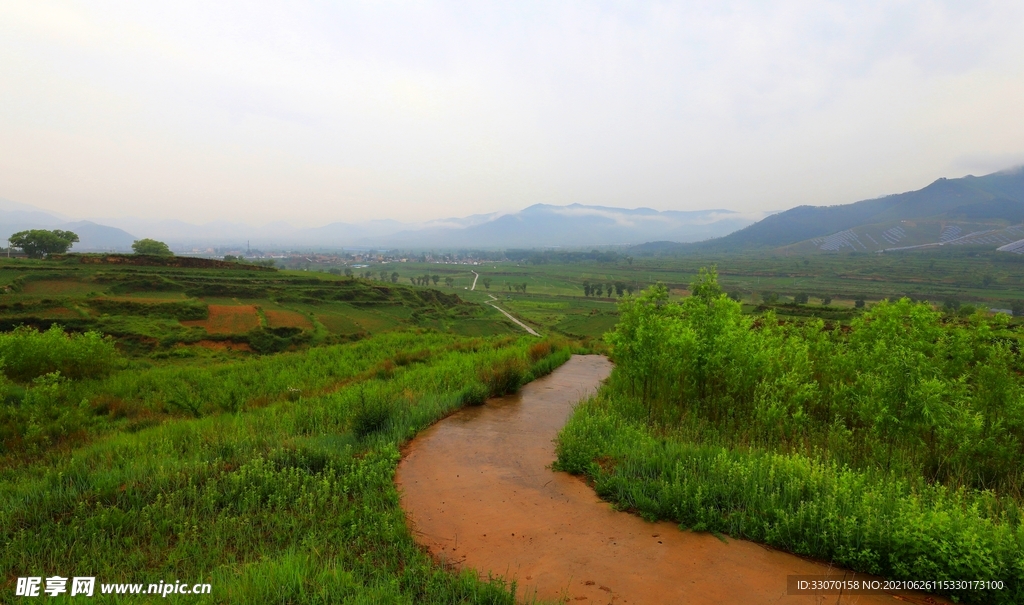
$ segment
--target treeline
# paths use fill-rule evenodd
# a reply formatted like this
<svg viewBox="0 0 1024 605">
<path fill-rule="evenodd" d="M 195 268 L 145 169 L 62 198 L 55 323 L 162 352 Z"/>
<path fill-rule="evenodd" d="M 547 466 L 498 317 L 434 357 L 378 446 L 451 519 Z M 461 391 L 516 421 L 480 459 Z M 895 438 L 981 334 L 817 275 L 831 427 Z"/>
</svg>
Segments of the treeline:
<svg viewBox="0 0 1024 605">
<path fill-rule="evenodd" d="M 598 282 L 592 283 L 588 280 L 584 280 L 582 285 L 585 296 L 589 297 L 592 296 L 600 297 L 604 296 L 606 291 L 608 297 L 616 296 L 621 297 L 625 294 L 633 295 L 635 289 L 634 284 L 620 281 L 608 282 Z"/>
<path fill-rule="evenodd" d="M 974 602 L 1019 602 L 1024 595 L 1024 573 L 1017 564 L 1024 553 L 1021 504 L 1024 487 L 1024 365 L 1014 342 L 1002 337 L 1008 318 L 977 313 L 964 319 L 906 299 L 880 302 L 843 327 L 814 320 L 780 323 L 771 311 L 757 318 L 742 314 L 740 305 L 721 291 L 714 271 L 701 271 L 687 299 L 670 302 L 667 290 L 659 285 L 621 303 L 620 323 L 608 337 L 616 369 L 601 398 L 581 408 L 560 437 L 559 462 L 563 469 L 591 474 L 603 495 L 652 517 L 671 518 L 695 529 L 722 531 L 885 577 L 951 579 L 966 577 L 1007 581 L 1008 590 L 1000 592 L 955 592 L 956 597 Z"/>
<path fill-rule="evenodd" d="M 584 251 L 561 251 L 526 249 L 508 249 L 504 253 L 506 259 L 516 262 L 524 262 L 537 265 L 541 264 L 556 263 L 562 264 L 567 263 L 594 262 L 601 263 L 616 263 L 622 260 L 632 263 L 632 257 L 625 256 L 615 251 L 601 251 L 594 249 L 588 252 Z"/>
</svg>

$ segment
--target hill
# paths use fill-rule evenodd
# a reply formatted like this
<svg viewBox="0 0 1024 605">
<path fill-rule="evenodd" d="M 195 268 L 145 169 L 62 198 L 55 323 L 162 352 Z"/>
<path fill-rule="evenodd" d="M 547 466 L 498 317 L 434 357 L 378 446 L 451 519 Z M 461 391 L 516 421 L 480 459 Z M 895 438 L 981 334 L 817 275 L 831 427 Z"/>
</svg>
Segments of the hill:
<svg viewBox="0 0 1024 605">
<path fill-rule="evenodd" d="M 635 253 L 666 254 L 684 252 L 729 252 L 770 248 L 794 247 L 804 251 L 877 251 L 929 245 L 992 244 L 1001 246 L 1024 238 L 1024 229 L 1013 228 L 1024 221 L 1024 169 L 1019 168 L 980 177 L 968 176 L 957 179 L 940 179 L 919 190 L 838 206 L 800 206 L 774 215 L 720 238 L 687 246 L 665 242 L 653 242 L 634 248 Z"/>
<path fill-rule="evenodd" d="M 448 246 L 490 248 L 568 247 L 619 244 L 664 239 L 686 242 L 717 237 L 751 224 L 752 220 L 743 214 L 725 210 L 679 211 L 659 211 L 647 208 L 630 209 L 576 204 L 562 206 L 535 204 L 516 213 L 490 217 L 486 221 L 462 227 L 437 227 L 397 233 L 377 240 L 393 246 L 412 247 Z"/>
<path fill-rule="evenodd" d="M 88 221 L 68 221 L 64 217 L 30 206 L 0 198 L 0 239 L 6 240 L 11 234 L 32 229 L 61 229 L 71 231 L 79 235 L 80 241 L 73 246 L 73 251 L 95 251 L 130 250 L 131 245 L 137 238 L 124 230 Z"/>
</svg>

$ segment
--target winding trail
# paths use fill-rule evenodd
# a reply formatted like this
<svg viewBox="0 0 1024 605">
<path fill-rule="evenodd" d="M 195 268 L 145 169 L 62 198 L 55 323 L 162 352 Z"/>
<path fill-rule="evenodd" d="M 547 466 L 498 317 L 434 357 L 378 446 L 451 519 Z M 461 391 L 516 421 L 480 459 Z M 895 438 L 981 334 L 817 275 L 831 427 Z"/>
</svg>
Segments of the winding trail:
<svg viewBox="0 0 1024 605">
<path fill-rule="evenodd" d="M 601 356 L 576 356 L 549 376 L 526 385 L 520 394 L 490 400 L 483 406 L 466 408 L 424 431 L 410 444 L 396 472 L 401 501 L 416 539 L 435 558 L 518 582 L 520 596 L 577 603 L 802 604 L 851 604 L 939 603 L 940 599 L 903 595 L 787 595 L 787 575 L 825 575 L 842 579 L 844 571 L 738 539 L 724 542 L 708 534 L 680 531 L 672 522 L 650 523 L 632 515 L 615 511 L 579 479 L 547 468 L 555 458 L 553 440 L 577 401 L 593 392 L 611 371 L 611 363 Z"/>
<path fill-rule="evenodd" d="M 496 304 L 497 298 L 489 294 L 487 295 L 493 300 L 486 303 L 505 315 L 508 318 L 512 321 L 517 324 L 533 336 L 540 336 L 540 334 L 517 318 L 505 310 L 501 308 Z"/>
<path fill-rule="evenodd" d="M 475 275 L 474 280 L 470 289 L 470 291 L 474 291 L 476 286 L 479 275 L 477 272 L 471 270 L 471 272 Z"/>
</svg>

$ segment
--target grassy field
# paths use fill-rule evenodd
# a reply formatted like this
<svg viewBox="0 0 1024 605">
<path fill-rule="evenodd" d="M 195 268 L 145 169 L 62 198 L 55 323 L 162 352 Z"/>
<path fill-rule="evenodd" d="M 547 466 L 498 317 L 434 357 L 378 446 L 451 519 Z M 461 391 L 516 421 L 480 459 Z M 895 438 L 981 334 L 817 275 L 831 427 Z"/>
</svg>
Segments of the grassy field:
<svg viewBox="0 0 1024 605">
<path fill-rule="evenodd" d="M 476 339 L 424 328 L 392 330 L 349 343 L 233 360 L 176 354 L 158 363 L 122 354 L 115 339 L 93 332 L 70 335 L 56 326 L 43 333 L 26 326 L 0 336 L 2 416 L 0 463 L 0 601 L 12 600 L 17 576 L 96 576 L 98 584 L 113 582 L 212 584 L 212 594 L 187 597 L 195 603 L 515 603 L 515 586 L 454 572 L 430 560 L 411 540 L 392 480 L 401 444 L 425 427 L 463 405 L 517 390 L 520 384 L 551 371 L 567 359 L 572 349 L 564 342 L 506 335 Z M 268 322 L 314 323 L 299 311 L 262 311 Z M 124 596 L 97 595 L 96 603 L 124 602 Z M 66 593 L 53 602 L 76 602 Z M 246 316 L 259 314 L 248 304 Z"/>
<path fill-rule="evenodd" d="M 878 301 L 906 296 L 936 304 L 971 305 L 1005 309 L 1024 304 L 1024 256 L 966 247 L 950 250 L 940 249 L 882 254 L 780 254 L 658 258 L 602 254 L 593 256 L 611 260 L 566 262 L 567 254 L 539 252 L 519 262 L 504 261 L 467 265 L 403 263 L 397 269 L 407 284 L 408 276 L 439 275 L 439 289 L 481 303 L 498 297 L 498 303 L 542 332 L 551 332 L 578 338 L 599 338 L 615 325 L 616 304 L 631 288 L 634 293 L 659 282 L 665 284 L 674 300 L 687 296 L 689 285 L 702 267 L 717 266 L 721 288 L 743 303 L 746 312 L 761 313 L 771 310 L 784 317 L 815 317 L 848 322 L 855 314 L 856 301 L 863 300 L 868 307 Z M 584 285 L 601 285 L 601 294 L 585 295 Z M 473 282 L 473 270 L 480 274 L 475 292 L 467 291 Z M 794 304 L 795 297 L 807 295 L 807 304 Z M 450 289 L 442 281 L 449 276 L 455 281 Z M 525 283 L 525 292 L 514 288 Z M 490 280 L 490 289 L 482 282 Z"/>
</svg>

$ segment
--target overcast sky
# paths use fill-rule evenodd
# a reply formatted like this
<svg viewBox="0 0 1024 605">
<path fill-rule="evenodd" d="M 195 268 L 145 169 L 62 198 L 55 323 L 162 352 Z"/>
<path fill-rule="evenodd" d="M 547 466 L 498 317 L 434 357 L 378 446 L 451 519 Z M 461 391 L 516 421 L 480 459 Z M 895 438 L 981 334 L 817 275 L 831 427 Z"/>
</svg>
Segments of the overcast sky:
<svg viewBox="0 0 1024 605">
<path fill-rule="evenodd" d="M 65 2 L 0 0 L 0 196 L 78 217 L 137 216 L 202 222 L 223 219 L 259 223 L 284 220 L 300 225 L 385 218 L 417 220 L 519 209 L 534 203 L 579 203 L 678 210 L 720 208 L 754 212 L 803 204 L 837 204 L 921 187 L 938 177 L 986 173 L 1024 162 L 1024 2 L 632 2 L 237 2 Z"/>
</svg>

